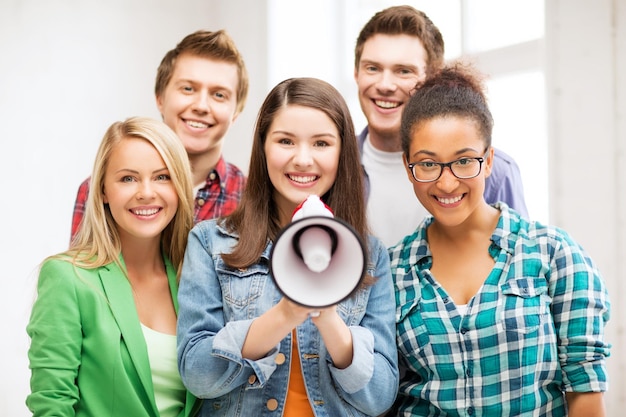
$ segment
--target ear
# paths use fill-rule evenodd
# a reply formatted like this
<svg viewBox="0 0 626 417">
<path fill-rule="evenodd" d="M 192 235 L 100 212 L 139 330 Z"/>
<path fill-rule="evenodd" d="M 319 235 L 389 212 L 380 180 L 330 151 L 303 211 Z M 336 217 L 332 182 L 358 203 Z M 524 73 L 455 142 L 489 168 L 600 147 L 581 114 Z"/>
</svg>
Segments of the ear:
<svg viewBox="0 0 626 417">
<path fill-rule="evenodd" d="M 415 182 L 414 178 L 410 169 L 408 166 L 409 163 L 407 159 L 405 154 L 403 152 L 402 158 L 404 167 L 407 174 L 408 178 L 411 183 Z"/>
<path fill-rule="evenodd" d="M 240 111 L 239 110 L 235 110 L 235 112 L 232 117 L 231 122 L 232 123 L 234 123 L 236 119 L 237 119 L 240 114 Z"/>
<path fill-rule="evenodd" d="M 491 146 L 490 146 L 486 155 L 486 159 L 483 163 L 483 169 L 485 174 L 485 178 L 489 177 L 491 174 L 492 169 L 493 165 L 494 155 L 495 152 L 493 147 Z"/>
<path fill-rule="evenodd" d="M 163 105 L 163 100 L 161 96 L 159 95 L 157 95 L 155 96 L 156 104 L 160 114 L 162 115 L 163 113 L 162 109 Z"/>
<path fill-rule="evenodd" d="M 359 83 L 359 68 L 361 63 L 359 61 L 359 65 L 356 65 L 354 68 L 354 82 L 355 80 L 358 86 Z"/>
</svg>

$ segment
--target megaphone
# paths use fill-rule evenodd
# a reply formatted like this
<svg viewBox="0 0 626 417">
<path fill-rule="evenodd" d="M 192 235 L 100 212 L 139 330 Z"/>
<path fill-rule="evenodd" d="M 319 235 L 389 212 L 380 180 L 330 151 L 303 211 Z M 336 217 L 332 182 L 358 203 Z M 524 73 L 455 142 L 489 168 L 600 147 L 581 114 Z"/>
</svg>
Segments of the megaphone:
<svg viewBox="0 0 626 417">
<path fill-rule="evenodd" d="M 279 233 L 270 253 L 270 274 L 280 292 L 290 300 L 305 307 L 322 308 L 336 304 L 351 296 L 359 286 L 366 273 L 366 249 L 359 234 L 347 223 L 334 217 L 332 211 L 315 195 L 310 195 L 294 212 L 292 222 Z"/>
</svg>

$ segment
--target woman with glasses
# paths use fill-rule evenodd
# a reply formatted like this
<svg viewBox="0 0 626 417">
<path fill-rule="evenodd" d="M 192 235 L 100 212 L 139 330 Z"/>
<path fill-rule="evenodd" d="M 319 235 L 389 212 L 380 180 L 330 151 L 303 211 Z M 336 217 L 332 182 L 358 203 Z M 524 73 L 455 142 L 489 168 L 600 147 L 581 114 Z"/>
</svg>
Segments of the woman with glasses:
<svg viewBox="0 0 626 417">
<path fill-rule="evenodd" d="M 414 232 L 389 250 L 396 293 L 397 340 L 403 376 L 394 410 L 401 416 L 451 415 L 478 416 L 604 416 L 603 392 L 607 390 L 606 358 L 609 354 L 609 345 L 604 339 L 604 329 L 609 316 L 608 294 L 595 264 L 578 244 L 562 229 L 526 220 L 504 203 L 487 204 L 483 197 L 485 182 L 492 169 L 494 151 L 491 145 L 492 120 L 480 79 L 470 67 L 457 64 L 445 68 L 426 81 L 409 100 L 403 113 L 401 129 L 403 151 L 409 178 L 419 201 L 432 214 Z"/>
</svg>

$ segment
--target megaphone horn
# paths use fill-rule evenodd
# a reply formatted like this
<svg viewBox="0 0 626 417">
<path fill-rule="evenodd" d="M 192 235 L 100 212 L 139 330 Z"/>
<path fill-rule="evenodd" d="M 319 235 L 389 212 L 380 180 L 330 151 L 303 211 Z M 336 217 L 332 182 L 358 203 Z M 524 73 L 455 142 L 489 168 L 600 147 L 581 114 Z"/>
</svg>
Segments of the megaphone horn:
<svg viewBox="0 0 626 417">
<path fill-rule="evenodd" d="M 310 196 L 295 212 L 291 222 L 279 233 L 270 253 L 270 273 L 280 292 L 289 299 L 303 306 L 314 308 L 321 308 L 337 304 L 350 296 L 359 286 L 366 272 L 366 251 L 360 235 L 346 222 L 333 217 L 332 211 L 323 204 L 318 196 Z"/>
<path fill-rule="evenodd" d="M 295 234 L 292 241 L 294 252 L 302 259 L 309 269 L 315 272 L 321 272 L 327 268 L 337 247 L 337 235 L 333 229 L 324 225 L 311 225 L 300 229 Z"/>
</svg>

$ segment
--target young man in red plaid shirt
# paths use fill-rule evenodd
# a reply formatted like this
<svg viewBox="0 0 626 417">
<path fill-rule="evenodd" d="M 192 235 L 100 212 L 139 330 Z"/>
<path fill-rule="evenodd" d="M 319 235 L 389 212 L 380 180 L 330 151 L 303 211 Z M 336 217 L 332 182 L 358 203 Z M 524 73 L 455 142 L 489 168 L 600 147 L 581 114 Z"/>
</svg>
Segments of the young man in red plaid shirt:
<svg viewBox="0 0 626 417">
<path fill-rule="evenodd" d="M 191 164 L 195 195 L 195 222 L 230 214 L 239 202 L 246 178 L 239 168 L 225 161 L 222 155 L 223 140 L 228 130 L 244 107 L 248 91 L 248 76 L 244 61 L 230 36 L 224 30 L 214 32 L 198 31 L 190 34 L 180 41 L 175 48 L 166 53 L 158 68 L 155 85 L 156 103 L 164 122 L 175 131 L 185 146 Z M 74 237 L 81 223 L 89 190 L 89 178 L 79 186 L 73 214 L 71 236 Z"/>
</svg>

